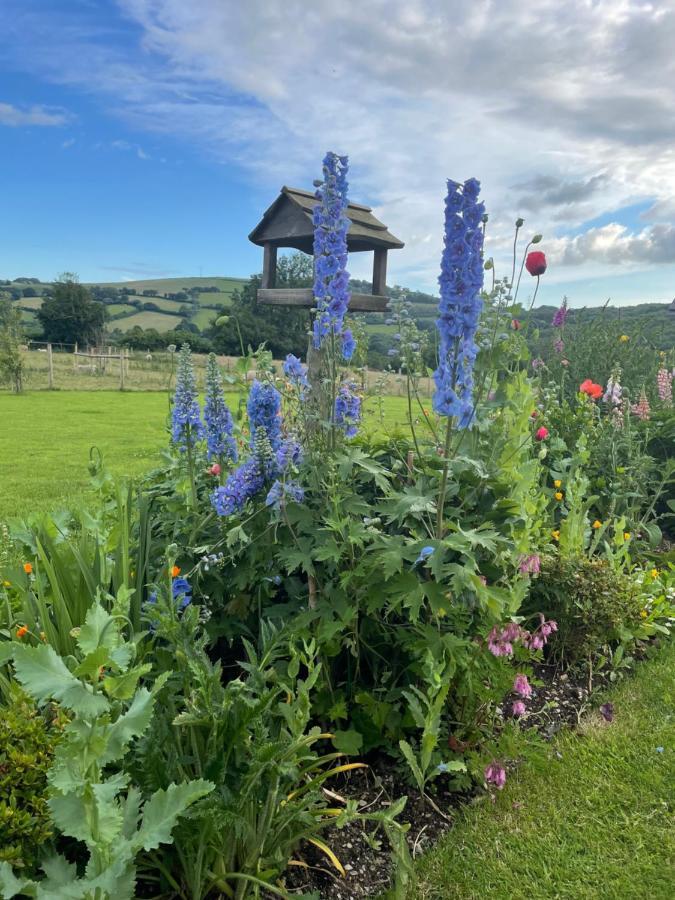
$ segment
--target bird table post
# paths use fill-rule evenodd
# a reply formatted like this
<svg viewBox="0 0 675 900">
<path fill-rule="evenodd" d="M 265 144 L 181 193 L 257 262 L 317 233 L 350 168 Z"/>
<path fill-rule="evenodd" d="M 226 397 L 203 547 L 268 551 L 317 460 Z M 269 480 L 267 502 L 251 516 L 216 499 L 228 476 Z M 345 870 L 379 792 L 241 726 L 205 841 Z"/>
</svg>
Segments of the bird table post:
<svg viewBox="0 0 675 900">
<path fill-rule="evenodd" d="M 54 386 L 53 363 L 53 359 L 52 344 L 48 342 L 47 346 L 48 366 L 48 389 L 52 390 Z"/>
</svg>

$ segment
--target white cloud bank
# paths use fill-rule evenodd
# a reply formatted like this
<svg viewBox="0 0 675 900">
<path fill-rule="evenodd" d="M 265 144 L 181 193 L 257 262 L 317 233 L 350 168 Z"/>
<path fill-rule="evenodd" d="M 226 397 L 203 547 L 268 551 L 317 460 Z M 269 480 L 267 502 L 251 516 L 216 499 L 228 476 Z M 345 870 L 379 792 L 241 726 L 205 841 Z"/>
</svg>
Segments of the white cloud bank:
<svg viewBox="0 0 675 900">
<path fill-rule="evenodd" d="M 58 47 L 46 38 L 52 34 L 31 11 L 31 1 L 17 8 L 14 39 L 31 32 L 37 45 L 32 57 L 46 76 L 104 96 L 107 106 L 138 128 L 181 136 L 220 162 L 245 168 L 264 205 L 283 182 L 309 187 L 326 148 L 350 155 L 353 200 L 372 203 L 391 230 L 407 242 L 404 252 L 390 254 L 392 277 L 434 287 L 441 247 L 444 178 L 480 177 L 491 218 L 488 233 L 492 252 L 507 255 L 515 217 L 523 213 L 529 233 L 544 232 L 543 246 L 571 277 L 580 278 L 586 266 L 609 273 L 628 265 L 649 268 L 675 262 L 672 217 L 675 169 L 675 2 L 639 0 L 543 0 L 533 5 L 514 0 L 314 0 L 245 0 L 118 0 L 131 39 L 111 42 L 108 34 L 84 18 L 62 21 Z M 653 204 L 653 224 L 631 232 L 619 214 L 616 222 L 574 237 L 554 237 L 596 217 L 647 200 Z"/>
<path fill-rule="evenodd" d="M 12 127 L 30 126 L 47 127 L 57 127 L 66 125 L 70 120 L 69 114 L 60 109 L 52 109 L 41 106 L 33 106 L 24 110 L 11 104 L 0 102 L 0 125 Z"/>
</svg>

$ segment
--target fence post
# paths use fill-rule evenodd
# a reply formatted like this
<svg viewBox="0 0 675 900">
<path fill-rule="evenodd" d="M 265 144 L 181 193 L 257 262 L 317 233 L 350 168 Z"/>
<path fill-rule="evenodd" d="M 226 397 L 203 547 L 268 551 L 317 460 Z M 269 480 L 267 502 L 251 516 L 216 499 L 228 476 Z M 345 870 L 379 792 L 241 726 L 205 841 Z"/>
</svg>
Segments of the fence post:
<svg viewBox="0 0 675 900">
<path fill-rule="evenodd" d="M 74 349 L 73 360 L 74 358 L 73 366 L 75 371 L 77 371 L 78 346 L 78 342 L 75 342 Z"/>
<path fill-rule="evenodd" d="M 120 348 L 118 356 L 120 367 L 120 391 L 124 391 L 125 387 L 125 366 L 124 353 L 122 348 Z"/>
<path fill-rule="evenodd" d="M 54 386 L 53 373 L 53 363 L 52 344 L 48 342 L 47 346 L 48 366 L 48 389 L 52 390 Z"/>
</svg>

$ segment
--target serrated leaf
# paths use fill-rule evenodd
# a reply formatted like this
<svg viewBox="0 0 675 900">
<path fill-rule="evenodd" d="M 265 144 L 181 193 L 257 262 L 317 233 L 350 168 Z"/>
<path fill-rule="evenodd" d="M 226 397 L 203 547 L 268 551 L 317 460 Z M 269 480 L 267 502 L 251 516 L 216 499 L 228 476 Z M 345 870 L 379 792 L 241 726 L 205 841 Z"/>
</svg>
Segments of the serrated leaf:
<svg viewBox="0 0 675 900">
<path fill-rule="evenodd" d="M 100 764 L 104 765 L 121 757 L 132 739 L 141 735 L 148 726 L 151 720 L 154 706 L 154 695 L 145 688 L 141 688 L 137 692 L 128 710 L 106 729 L 107 747 L 100 760 Z"/>
<path fill-rule="evenodd" d="M 409 743 L 404 740 L 399 740 L 399 746 L 411 770 L 420 791 L 424 790 L 425 779 L 415 757 L 413 750 Z"/>
<path fill-rule="evenodd" d="M 22 895 L 36 897 L 37 884 L 29 879 L 20 879 L 15 876 L 8 862 L 4 861 L 0 863 L 0 896 L 6 900 Z"/>
<path fill-rule="evenodd" d="M 201 779 L 177 785 L 172 783 L 166 790 L 158 790 L 144 806 L 141 826 L 133 841 L 134 845 L 147 851 L 155 849 L 162 843 L 171 841 L 171 832 L 180 816 L 195 802 L 214 790 L 215 784 Z"/>
<path fill-rule="evenodd" d="M 77 877 L 77 870 L 75 864 L 70 862 L 62 856 L 57 854 L 48 858 L 41 863 L 41 868 L 52 885 L 59 887 L 67 885 Z"/>
<path fill-rule="evenodd" d="M 97 648 L 92 652 L 88 653 L 75 669 L 73 673 L 77 678 L 90 678 L 98 673 L 101 668 L 110 663 L 110 656 L 108 648 L 102 646 Z"/>
<path fill-rule="evenodd" d="M 115 621 L 106 610 L 97 601 L 88 610 L 83 624 L 76 639 L 78 645 L 83 654 L 89 654 L 101 646 L 111 649 L 117 646 L 120 641 Z"/>
<path fill-rule="evenodd" d="M 51 646 L 41 645 L 37 647 L 17 646 L 14 652 L 14 665 L 17 678 L 31 696 L 39 702 L 51 699 L 59 701 L 61 705 L 86 718 L 100 715 L 109 709 L 108 701 L 100 694 L 94 694 L 91 688 L 80 681 L 68 670 L 65 664 Z"/>
<path fill-rule="evenodd" d="M 332 741 L 337 750 L 349 756 L 353 756 L 359 754 L 363 746 L 363 737 L 360 732 L 353 729 L 347 730 L 338 730 L 334 731 Z"/>
</svg>

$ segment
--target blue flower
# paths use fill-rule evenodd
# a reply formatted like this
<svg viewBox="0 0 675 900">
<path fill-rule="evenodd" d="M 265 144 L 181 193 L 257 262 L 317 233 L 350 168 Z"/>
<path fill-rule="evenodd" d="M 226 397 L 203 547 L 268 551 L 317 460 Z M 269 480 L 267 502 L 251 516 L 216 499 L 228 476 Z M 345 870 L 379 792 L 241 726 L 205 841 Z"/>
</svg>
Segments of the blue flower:
<svg viewBox="0 0 675 900">
<path fill-rule="evenodd" d="M 346 361 L 350 361 L 352 358 L 356 348 L 356 342 L 350 329 L 345 329 L 342 335 L 342 356 Z"/>
<path fill-rule="evenodd" d="M 283 503 L 284 505 L 290 501 L 298 503 L 302 502 L 304 498 L 304 489 L 296 482 L 291 480 L 284 482 L 275 480 L 267 495 L 265 502 L 267 506 L 271 506 L 278 510 Z"/>
<path fill-rule="evenodd" d="M 233 423 L 232 416 L 224 398 L 222 378 L 215 354 L 211 353 L 208 357 L 206 372 L 206 393 L 204 409 L 204 418 L 206 425 L 206 431 L 207 449 L 209 458 L 226 459 L 235 462 L 237 458 L 237 448 L 233 433 Z"/>
<path fill-rule="evenodd" d="M 182 346 L 179 356 L 176 381 L 176 387 L 171 414 L 172 426 L 172 442 L 184 450 L 188 442 L 192 444 L 203 436 L 203 426 L 201 422 L 199 404 L 197 398 L 198 394 L 189 345 L 187 343 Z"/>
<path fill-rule="evenodd" d="M 343 384 L 340 388 L 335 401 L 335 423 L 342 428 L 347 438 L 353 438 L 357 433 L 361 415 L 361 399 L 357 394 L 353 392 L 353 385 L 347 384 Z"/>
<path fill-rule="evenodd" d="M 422 548 L 418 557 L 415 561 L 414 565 L 422 564 L 425 561 L 435 552 L 435 548 L 432 546 L 426 546 Z"/>
<path fill-rule="evenodd" d="M 283 364 L 283 370 L 288 379 L 300 388 L 308 388 L 307 373 L 307 366 L 292 354 L 288 354 Z"/>
<path fill-rule="evenodd" d="M 229 474 L 225 484 L 215 489 L 211 497 L 212 504 L 217 514 L 221 516 L 229 516 L 243 509 L 247 501 L 264 488 L 265 478 L 263 467 L 254 455 Z"/>
<path fill-rule="evenodd" d="M 276 465 L 280 472 L 284 472 L 290 465 L 298 465 L 302 459 L 302 446 L 293 438 L 287 438 L 280 445 L 275 454 Z"/>
<path fill-rule="evenodd" d="M 192 598 L 192 591 L 189 582 L 183 577 L 175 577 L 172 582 L 172 595 L 174 600 L 179 601 L 179 608 L 182 610 L 186 608 L 191 602 Z"/>
<path fill-rule="evenodd" d="M 346 177 L 348 169 L 348 159 L 329 152 L 323 160 L 323 180 L 316 193 L 317 204 L 313 211 L 315 272 L 314 295 L 317 302 L 317 313 L 314 324 L 314 346 L 319 350 L 325 337 L 331 333 L 338 336 L 342 333 L 343 320 L 350 301 L 349 276 L 346 270 L 347 260 L 347 235 L 350 223 L 346 213 L 348 202 L 347 196 L 348 186 Z"/>
<path fill-rule="evenodd" d="M 445 246 L 441 262 L 439 316 L 436 324 L 439 335 L 439 363 L 434 375 L 436 389 L 433 400 L 433 407 L 437 414 L 456 418 L 458 427 L 463 428 L 470 424 L 473 416 L 473 369 L 478 350 L 475 339 L 482 306 L 480 294 L 483 282 L 482 244 L 483 236 L 481 225 L 485 212 L 483 204 L 477 202 L 480 186 L 476 179 L 469 179 L 463 186 L 448 180 L 448 193 L 445 203 Z"/>
<path fill-rule="evenodd" d="M 280 417 L 281 401 L 281 396 L 273 385 L 254 380 L 247 404 L 247 409 L 250 425 L 250 445 L 253 450 L 255 446 L 256 431 L 260 428 L 264 428 L 268 440 L 273 450 L 277 450 L 281 442 L 281 421 Z"/>
</svg>

